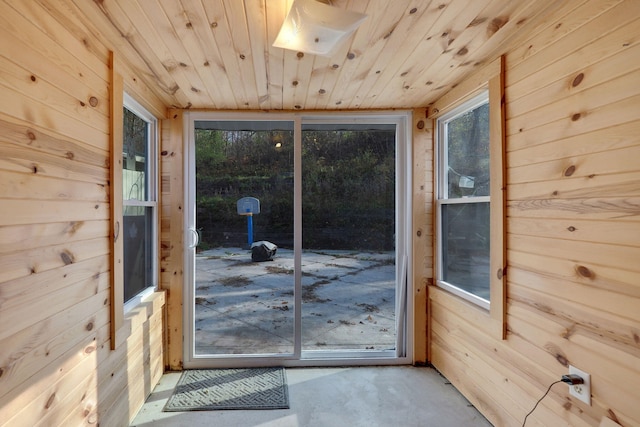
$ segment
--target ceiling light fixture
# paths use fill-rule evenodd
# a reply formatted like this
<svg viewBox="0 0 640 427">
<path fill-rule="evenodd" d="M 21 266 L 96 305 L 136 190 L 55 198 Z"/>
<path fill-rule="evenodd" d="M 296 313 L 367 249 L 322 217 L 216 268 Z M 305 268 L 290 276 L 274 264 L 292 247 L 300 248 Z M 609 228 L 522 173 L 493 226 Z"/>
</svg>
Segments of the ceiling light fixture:
<svg viewBox="0 0 640 427">
<path fill-rule="evenodd" d="M 347 10 L 314 0 L 294 0 L 290 10 L 273 45 L 275 47 L 324 56 L 330 56 L 338 45 L 342 41 L 355 31 L 360 24 L 366 19 L 367 15 Z"/>
</svg>

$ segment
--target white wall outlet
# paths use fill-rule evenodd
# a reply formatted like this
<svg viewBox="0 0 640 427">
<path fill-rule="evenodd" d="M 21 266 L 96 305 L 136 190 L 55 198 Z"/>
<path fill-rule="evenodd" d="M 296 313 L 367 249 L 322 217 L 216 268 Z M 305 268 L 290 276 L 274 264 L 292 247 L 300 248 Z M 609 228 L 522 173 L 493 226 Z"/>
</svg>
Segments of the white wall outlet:
<svg viewBox="0 0 640 427">
<path fill-rule="evenodd" d="M 591 406 L 591 391 L 590 374 L 587 373 L 575 367 L 570 365 L 569 368 L 569 374 L 573 374 L 578 375 L 583 379 L 584 383 L 576 385 L 569 385 L 570 395 L 575 397 L 590 406 Z"/>
</svg>

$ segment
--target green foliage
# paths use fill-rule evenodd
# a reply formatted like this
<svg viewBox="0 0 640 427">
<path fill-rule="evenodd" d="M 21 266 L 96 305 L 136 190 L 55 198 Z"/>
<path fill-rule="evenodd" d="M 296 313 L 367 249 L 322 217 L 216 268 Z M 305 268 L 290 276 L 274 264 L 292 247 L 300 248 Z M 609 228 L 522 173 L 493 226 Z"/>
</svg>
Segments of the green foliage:
<svg viewBox="0 0 640 427">
<path fill-rule="evenodd" d="M 195 148 L 196 170 L 201 173 L 204 172 L 203 176 L 207 176 L 209 171 L 217 169 L 226 160 L 225 149 L 225 143 L 222 139 L 219 133 L 202 130 L 196 130 L 196 140 L 197 142 Z"/>
<path fill-rule="evenodd" d="M 393 249 L 395 228 L 395 135 L 394 131 L 304 131 L 302 145 L 303 245 L 307 248 L 335 248 L 356 249 L 361 248 L 386 250 Z M 282 247 L 291 247 L 293 234 L 293 136 L 291 131 L 200 131 L 196 133 L 197 207 L 197 225 L 202 228 L 202 240 L 209 246 L 239 245 L 246 240 L 246 219 L 236 213 L 236 200 L 246 196 L 257 197 L 261 203 L 261 214 L 253 217 L 256 240 L 270 240 Z"/>
</svg>

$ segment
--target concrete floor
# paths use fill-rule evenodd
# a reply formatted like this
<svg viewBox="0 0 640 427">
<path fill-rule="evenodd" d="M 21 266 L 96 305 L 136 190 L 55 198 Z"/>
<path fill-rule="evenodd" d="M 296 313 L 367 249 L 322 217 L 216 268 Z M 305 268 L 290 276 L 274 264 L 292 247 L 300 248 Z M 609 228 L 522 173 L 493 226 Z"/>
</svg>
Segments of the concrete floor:
<svg viewBox="0 0 640 427">
<path fill-rule="evenodd" d="M 397 367 L 313 368 L 287 368 L 287 372 L 290 403 L 290 410 L 239 410 L 169 413 L 163 413 L 162 409 L 180 377 L 180 373 L 166 373 L 131 425 L 138 427 L 202 426 L 241 427 L 331 427 L 339 426 L 361 427 L 405 427 L 422 426 L 445 427 L 492 426 L 444 377 L 432 368 Z"/>
</svg>

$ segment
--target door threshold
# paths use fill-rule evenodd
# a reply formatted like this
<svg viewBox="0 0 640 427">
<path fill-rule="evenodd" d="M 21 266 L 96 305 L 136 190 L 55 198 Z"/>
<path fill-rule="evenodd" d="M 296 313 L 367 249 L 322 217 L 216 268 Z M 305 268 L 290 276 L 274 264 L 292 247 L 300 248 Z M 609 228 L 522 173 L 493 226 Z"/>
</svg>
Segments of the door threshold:
<svg viewBox="0 0 640 427">
<path fill-rule="evenodd" d="M 408 357 L 397 357 L 394 351 L 363 352 L 327 351 L 305 351 L 300 358 L 278 355 L 277 357 L 261 355 L 257 356 L 244 355 L 240 357 L 210 357 L 196 358 L 184 364 L 184 369 L 236 368 L 264 367 L 273 366 L 298 367 L 364 366 L 405 365 L 412 365 L 412 360 Z"/>
</svg>

